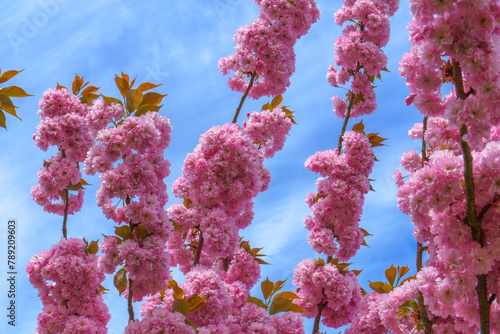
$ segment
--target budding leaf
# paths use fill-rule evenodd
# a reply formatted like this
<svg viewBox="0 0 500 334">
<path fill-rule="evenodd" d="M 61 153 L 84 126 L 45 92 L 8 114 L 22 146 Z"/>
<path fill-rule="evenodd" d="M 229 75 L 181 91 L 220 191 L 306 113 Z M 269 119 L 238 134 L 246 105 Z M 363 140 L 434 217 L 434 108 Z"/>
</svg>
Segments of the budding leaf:
<svg viewBox="0 0 500 334">
<path fill-rule="evenodd" d="M 282 95 L 280 94 L 276 96 L 272 99 L 271 105 L 273 108 L 273 109 L 279 106 L 279 105 L 283 100 Z"/>
<path fill-rule="evenodd" d="M 121 101 L 118 99 L 111 97 L 105 96 L 101 94 L 101 95 L 105 101 L 109 104 L 113 103 L 117 103 L 123 105 Z"/>
<path fill-rule="evenodd" d="M 141 225 L 140 225 L 136 227 L 135 227 L 134 231 L 137 238 L 141 239 L 147 235 L 148 233 L 146 229 L 146 228 Z"/>
<path fill-rule="evenodd" d="M 115 274 L 114 279 L 114 284 L 117 289 L 121 295 L 124 292 L 127 286 L 126 268 L 122 268 Z"/>
<path fill-rule="evenodd" d="M 160 84 L 158 85 L 147 82 L 140 84 L 137 90 L 142 92 L 156 88 L 162 85 Z"/>
<path fill-rule="evenodd" d="M 23 89 L 17 86 L 8 86 L 10 87 L 5 87 L 1 89 L 0 90 L 0 94 L 4 94 L 10 97 L 20 97 L 35 96 L 33 95 L 27 94 Z"/>
<path fill-rule="evenodd" d="M 276 294 L 273 299 L 279 298 L 279 297 L 283 298 L 292 299 L 303 299 L 293 292 L 287 291 L 285 291 L 280 293 Z"/>
<path fill-rule="evenodd" d="M 389 284 L 394 285 L 395 279 L 397 275 L 397 269 L 391 263 L 391 267 L 386 270 L 385 271 L 385 275 L 389 283 Z"/>
<path fill-rule="evenodd" d="M 9 80 L 16 75 L 21 72 L 25 70 L 24 69 L 20 71 L 12 70 L 7 71 L 0 75 L 0 83 L 1 83 L 5 82 Z"/>
<path fill-rule="evenodd" d="M 246 300 L 247 302 L 251 302 L 258 306 L 258 307 L 267 308 L 263 301 L 258 298 L 248 295 Z"/>
<path fill-rule="evenodd" d="M 187 315 L 189 312 L 191 308 L 191 305 L 186 300 L 182 299 L 176 299 L 172 307 L 172 311 L 174 312 L 178 312 L 184 315 Z"/>
<path fill-rule="evenodd" d="M 277 297 L 279 298 L 274 298 L 270 306 L 269 312 L 270 316 L 276 314 L 280 312 L 285 312 L 289 310 L 293 305 L 293 302 L 289 299 L 281 297 Z"/>
<path fill-rule="evenodd" d="M 127 225 L 122 225 L 124 226 L 116 227 L 115 228 L 115 234 L 125 239 L 130 233 L 131 235 L 131 230 L 129 226 Z"/>
<path fill-rule="evenodd" d="M 261 283 L 261 288 L 263 295 L 264 299 L 267 300 L 272 293 L 274 289 L 274 284 L 275 283 L 271 282 L 267 277 L 266 280 Z"/>
</svg>

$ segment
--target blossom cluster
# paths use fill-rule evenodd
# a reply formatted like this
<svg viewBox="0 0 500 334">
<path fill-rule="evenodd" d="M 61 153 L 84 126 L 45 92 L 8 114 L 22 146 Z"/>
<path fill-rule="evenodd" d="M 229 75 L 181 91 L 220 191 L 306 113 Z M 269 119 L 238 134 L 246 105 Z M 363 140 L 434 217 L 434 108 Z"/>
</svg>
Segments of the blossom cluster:
<svg viewBox="0 0 500 334">
<path fill-rule="evenodd" d="M 314 0 L 254 0 L 261 10 L 259 17 L 251 25 L 240 27 L 235 36 L 236 45 L 234 54 L 220 59 L 219 64 L 220 71 L 223 75 L 227 75 L 232 71 L 236 74 L 228 80 L 229 87 L 234 91 L 243 92 L 247 89 L 249 84 L 244 78 L 249 75 L 255 75 L 261 80 L 254 83 L 249 93 L 250 97 L 257 99 L 261 97 L 282 94 L 290 84 L 290 78 L 295 70 L 295 54 L 293 48 L 296 41 L 308 31 L 312 24 L 318 20 L 320 13 Z"/>
<path fill-rule="evenodd" d="M 67 204 L 67 214 L 73 214 L 80 210 L 83 204 L 84 196 L 83 187 L 77 187 L 71 190 L 78 190 L 78 194 L 66 197 L 65 191 L 69 191 L 68 187 L 75 186 L 80 183 L 81 175 L 78 164 L 85 159 L 88 150 L 93 143 L 89 132 L 89 124 L 86 116 L 87 106 L 81 103 L 78 97 L 72 94 L 65 88 L 59 89 L 47 89 L 39 103 L 40 109 L 38 113 L 42 119 L 37 127 L 37 132 L 33 137 L 38 147 L 46 152 L 50 146 L 55 146 L 59 149 L 57 154 L 44 164 L 44 168 L 38 171 L 39 183 L 31 188 L 31 197 L 48 212 L 63 215 Z"/>
<path fill-rule="evenodd" d="M 450 124 L 456 128 L 466 125 L 469 133 L 464 137 L 473 148 L 483 146 L 482 138 L 489 139 L 491 127 L 500 124 L 500 116 L 496 110 L 500 99 L 499 50 L 497 46 L 500 12 L 500 6 L 497 1 L 458 1 L 458 2 L 410 1 L 410 8 L 414 18 L 409 24 L 411 48 L 401 59 L 400 74 L 405 77 L 410 93 L 406 103 L 414 103 L 421 113 L 428 116 L 442 116 L 449 120 Z M 441 94 L 443 83 L 458 79 L 458 75 L 462 76 L 465 86 L 466 99 L 458 99 L 454 89 L 444 100 Z"/>
<path fill-rule="evenodd" d="M 348 259 L 355 255 L 363 242 L 364 234 L 359 227 L 359 223 L 365 194 L 371 189 L 368 177 L 374 165 L 374 152 L 368 139 L 364 134 L 348 130 L 344 135 L 343 146 L 344 153 L 339 154 L 338 149 L 318 152 L 309 158 L 305 164 L 306 168 L 323 176 L 317 180 L 318 194 L 311 192 L 307 195 L 306 202 L 312 211 L 312 215 L 308 215 L 305 219 L 305 227 L 311 231 L 308 236 L 308 241 L 318 253 L 322 253 L 328 256 L 334 256 L 343 261 Z"/>
<path fill-rule="evenodd" d="M 102 297 L 101 283 L 105 277 L 103 270 L 98 266 L 98 255 L 86 253 L 86 243 L 80 239 L 72 238 L 62 240 L 50 248 L 32 257 L 26 268 L 29 281 L 39 292 L 39 296 L 43 304 L 43 309 L 38 318 L 37 334 L 60 333 L 85 333 L 102 334 L 107 333 L 106 325 L 110 318 L 107 307 L 104 303 Z"/>
<path fill-rule="evenodd" d="M 293 122 L 281 108 L 275 108 L 271 110 L 266 109 L 259 112 L 248 113 L 249 120 L 243 123 L 246 132 L 254 142 L 260 146 L 263 151 L 262 155 L 266 158 L 270 158 L 274 156 L 275 153 L 283 148 L 288 131 L 290 131 Z"/>
<path fill-rule="evenodd" d="M 400 334 L 411 333 L 415 326 L 415 316 L 410 313 L 400 314 L 400 308 L 405 302 L 417 299 L 417 288 L 415 280 L 411 280 L 387 293 L 381 293 L 373 292 L 365 295 L 360 302 L 358 311 L 352 322 L 350 327 L 346 330 L 346 334 L 354 334 L 363 333 L 378 334 L 391 333 Z"/>
<path fill-rule="evenodd" d="M 499 251 L 500 239 L 499 226 L 500 216 L 497 210 L 491 209 L 500 196 L 499 178 L 500 172 L 500 141 L 494 141 L 487 143 L 482 150 L 473 151 L 473 179 L 475 187 L 475 202 L 478 212 L 483 212 L 481 219 L 483 246 L 474 240 L 471 229 L 466 223 L 466 206 L 464 178 L 464 166 L 463 157 L 456 141 L 458 136 L 455 132 L 448 140 L 455 138 L 454 149 L 448 149 L 443 145 L 441 149 L 435 148 L 429 152 L 429 159 L 423 165 L 407 166 L 408 159 L 402 159 L 407 170 L 410 174 L 406 183 L 401 177 L 402 171 L 397 172 L 397 181 L 399 188 L 397 192 L 399 210 L 411 216 L 415 229 L 415 238 L 426 245 L 429 255 L 427 266 L 417 277 L 417 288 L 423 293 L 428 311 L 442 319 L 453 319 L 456 332 L 460 333 L 459 327 L 477 327 L 479 323 L 479 315 L 477 311 L 477 275 L 487 275 L 488 293 L 493 294 L 499 291 L 498 286 Z M 444 138 L 450 127 L 442 127 L 431 137 Z M 445 120 L 429 118 L 429 124 L 446 124 Z M 418 131 L 419 125 L 409 132 L 416 137 L 422 137 L 422 133 Z M 451 326 L 448 320 L 441 326 Z M 496 309 L 496 301 L 491 306 Z"/>
<path fill-rule="evenodd" d="M 376 101 L 376 95 L 372 87 L 373 80 L 387 67 L 387 57 L 380 49 L 388 43 L 390 34 L 390 25 L 389 18 L 397 11 L 399 0 L 386 1 L 382 0 L 345 0 L 340 10 L 335 13 L 335 20 L 338 25 L 342 25 L 347 21 L 355 22 L 343 28 L 342 35 L 335 41 L 335 55 L 334 64 L 342 68 L 338 70 L 334 65 L 330 65 L 327 72 L 327 79 L 330 84 L 335 87 L 343 85 L 351 80 L 351 89 L 346 100 L 337 96 L 333 97 L 335 115 L 343 119 L 347 113 L 348 105 L 352 105 L 351 117 L 356 117 L 373 113 L 377 106 Z"/>
<path fill-rule="evenodd" d="M 97 204 L 101 206 L 106 217 L 120 224 L 125 222 L 130 227 L 122 238 L 107 236 L 101 242 L 101 249 L 104 255 L 101 259 L 101 264 L 106 273 L 113 273 L 116 267 L 124 263 L 129 276 L 135 283 L 133 290 L 133 301 L 140 301 L 146 294 L 153 293 L 164 287 L 170 277 L 168 253 L 165 252 L 165 244 L 168 239 L 172 226 L 164 209 L 168 199 L 163 179 L 170 174 L 170 164 L 163 156 L 163 150 L 169 145 L 171 128 L 169 121 L 166 117 L 160 116 L 155 112 L 149 112 L 143 115 L 126 117 L 118 127 L 100 129 L 96 134 L 97 145 L 92 147 L 85 161 L 85 171 L 89 174 L 101 173 L 101 186 L 97 193 Z M 91 116 L 95 119 L 103 119 L 101 126 L 107 125 L 106 121 L 121 115 L 122 111 L 120 107 L 102 102 L 93 106 Z M 96 131 L 98 123 L 94 123 Z"/>
<path fill-rule="evenodd" d="M 227 257 L 233 254 L 239 246 L 239 230 L 248 226 L 253 218 L 253 205 L 252 198 L 268 187 L 270 179 L 270 172 L 262 166 L 262 158 L 257 147 L 249 136 L 239 125 L 229 123 L 222 126 L 215 126 L 202 135 L 200 142 L 193 152 L 187 155 L 183 167 L 183 176 L 177 179 L 173 185 L 173 192 L 176 197 L 189 199 L 190 203 L 189 207 L 179 203 L 173 204 L 168 211 L 171 217 L 180 228 L 186 230 L 181 233 L 173 233 L 169 243 L 169 249 L 174 252 L 174 257 L 179 260 L 179 264 L 188 264 L 189 255 L 184 247 L 183 232 L 192 231 L 187 235 L 186 242 L 198 240 L 200 232 L 204 238 L 203 253 L 208 265 L 218 257 Z"/>
<path fill-rule="evenodd" d="M 358 310 L 358 305 L 362 297 L 361 289 L 358 280 L 353 272 L 340 273 L 336 266 L 329 263 L 316 264 L 314 260 L 306 259 L 299 263 L 294 273 L 293 285 L 298 286 L 298 295 L 302 298 L 295 302 L 308 312 L 303 315 L 309 318 L 317 317 L 318 311 L 318 305 L 323 303 L 322 316 L 322 321 L 326 326 L 336 328 L 349 324 L 352 319 Z"/>
<path fill-rule="evenodd" d="M 144 333 L 161 333 L 165 331 L 185 333 L 195 333 L 194 329 L 186 324 L 186 320 L 196 325 L 196 332 L 204 334 L 236 334 L 257 333 L 280 334 L 305 334 L 300 314 L 290 312 L 270 317 L 266 309 L 246 301 L 248 290 L 242 282 L 236 281 L 229 283 L 223 279 L 224 272 L 198 265 L 187 274 L 185 282 L 179 285 L 186 300 L 195 295 L 206 300 L 204 305 L 200 308 L 185 315 L 171 311 L 176 299 L 173 289 L 168 289 L 146 298 L 141 307 L 141 321 L 137 320 L 127 326 L 125 333 L 135 334 Z"/>
</svg>

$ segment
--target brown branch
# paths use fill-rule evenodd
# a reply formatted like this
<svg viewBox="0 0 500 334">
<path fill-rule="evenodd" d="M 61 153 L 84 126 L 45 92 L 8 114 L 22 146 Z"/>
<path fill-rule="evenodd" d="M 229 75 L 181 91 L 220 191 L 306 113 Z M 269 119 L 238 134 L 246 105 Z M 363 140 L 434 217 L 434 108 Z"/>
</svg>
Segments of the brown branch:
<svg viewBox="0 0 500 334">
<path fill-rule="evenodd" d="M 344 133 L 345 133 L 352 109 L 354 106 L 354 100 L 355 96 L 353 92 L 350 90 L 350 94 L 349 103 L 348 103 L 346 116 L 345 116 L 341 132 L 339 136 L 338 147 L 338 153 L 340 156 L 342 147 L 343 137 Z M 357 67 L 355 72 L 353 73 L 356 74 L 361 69 L 361 65 L 358 61 L 357 63 Z"/>
<path fill-rule="evenodd" d="M 203 237 L 201 229 L 200 231 L 198 244 L 197 246 L 194 261 L 193 266 L 195 266 L 199 264 L 202 250 L 204 240 Z"/>
<path fill-rule="evenodd" d="M 464 123 L 460 128 L 460 140 L 464 161 L 464 178 L 466 201 L 466 223 L 471 229 L 473 240 L 479 243 L 484 248 L 484 244 L 480 222 L 477 215 L 477 210 L 475 202 L 475 189 L 473 179 L 473 159 L 470 146 L 463 138 L 469 132 L 467 127 Z M 488 295 L 486 283 L 486 275 L 477 275 L 478 282 L 476 288 L 478 296 L 480 318 L 481 334 L 490 334 L 490 310 L 491 306 L 488 302 Z M 453 80 L 455 87 L 457 98 L 464 100 L 467 98 L 463 85 L 462 71 L 459 62 L 453 61 Z"/>
<path fill-rule="evenodd" d="M 428 118 L 426 115 L 423 120 L 423 127 L 422 146 L 422 167 L 424 167 L 424 162 L 428 161 L 427 152 L 427 146 L 425 140 L 425 133 L 427 130 L 427 124 Z"/>
<path fill-rule="evenodd" d="M 254 72 L 252 72 L 250 81 L 246 90 L 244 94 L 241 99 L 236 111 L 236 112 L 232 121 L 232 123 L 236 123 L 241 109 L 246 98 L 249 92 L 252 87 L 257 74 L 256 74 L 255 70 Z"/>
<path fill-rule="evenodd" d="M 229 258 L 223 258 L 223 265 L 224 271 L 226 271 L 227 272 L 229 268 L 230 261 Z"/>
<path fill-rule="evenodd" d="M 129 322 L 134 321 L 134 311 L 132 301 L 133 294 L 132 287 L 133 281 L 130 277 L 129 280 L 129 284 L 128 303 L 128 308 L 129 318 Z"/>
<path fill-rule="evenodd" d="M 318 333 L 319 331 L 320 322 L 322 313 L 323 310 L 326 305 L 326 303 L 323 303 L 322 299 L 318 304 L 318 313 L 314 321 L 314 325 L 313 329 L 312 334 Z"/>
<path fill-rule="evenodd" d="M 69 191 L 68 188 L 64 189 L 65 199 L 65 201 L 64 214 L 62 230 L 63 236 L 66 240 L 67 238 L 67 222 L 68 218 L 69 200 Z"/>
<path fill-rule="evenodd" d="M 65 202 L 64 213 L 62 230 L 63 238 L 66 239 L 67 239 L 67 222 L 68 218 L 69 200 L 69 184 L 68 187 L 67 186 L 65 190 L 64 188 Z M 62 158 L 66 158 L 65 150 L 61 148 L 60 151 L 61 149 Z"/>
<path fill-rule="evenodd" d="M 422 292 L 418 289 L 418 302 L 420 318 L 420 321 L 425 334 L 432 334 L 432 329 L 433 321 L 429 320 L 429 319 L 425 305 L 424 298 Z M 423 168 L 425 163 L 428 159 L 426 154 L 427 152 L 427 146 L 425 140 L 425 133 L 427 130 L 427 122 L 428 118 L 426 115 L 423 120 L 423 125 L 422 148 L 422 160 L 421 164 Z M 423 253 L 426 248 L 419 241 L 417 244 L 417 255 L 416 260 L 417 274 L 423 267 Z"/>
<path fill-rule="evenodd" d="M 496 294 L 493 294 L 488 301 L 489 304 L 491 305 L 494 300 L 496 299 Z"/>
<path fill-rule="evenodd" d="M 484 206 L 482 210 L 481 211 L 478 216 L 478 220 L 481 222 L 485 215 L 493 206 L 497 204 L 497 203 L 500 198 L 498 195 L 496 195 L 493 201 L 490 203 Z"/>
<path fill-rule="evenodd" d="M 430 321 L 427 312 L 424 301 L 423 293 L 418 289 L 418 302 L 420 318 L 420 322 L 425 334 L 432 334 L 432 329 L 433 321 Z M 417 273 L 422 269 L 423 265 L 423 253 L 425 249 L 421 243 L 417 243 L 417 259 L 416 263 L 417 269 Z"/>
</svg>

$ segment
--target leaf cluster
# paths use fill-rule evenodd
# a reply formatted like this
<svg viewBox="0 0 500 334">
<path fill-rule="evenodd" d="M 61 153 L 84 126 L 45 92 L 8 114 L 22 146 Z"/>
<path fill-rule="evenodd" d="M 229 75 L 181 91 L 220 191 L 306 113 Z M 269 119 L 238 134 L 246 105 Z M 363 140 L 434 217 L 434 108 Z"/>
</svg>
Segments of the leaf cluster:
<svg viewBox="0 0 500 334">
<path fill-rule="evenodd" d="M 270 316 L 282 312 L 286 312 L 290 311 L 298 313 L 308 313 L 292 301 L 295 299 L 302 299 L 296 293 L 287 291 L 276 293 L 282 289 L 286 281 L 278 281 L 275 283 L 271 282 L 267 277 L 266 280 L 261 283 L 261 289 L 264 300 L 248 295 L 247 302 L 251 302 L 258 306 L 267 309 Z"/>
<path fill-rule="evenodd" d="M 121 76 L 115 75 L 115 82 L 124 100 L 123 104 L 119 99 L 103 96 L 103 99 L 110 103 L 118 103 L 124 105 L 126 112 L 126 116 L 140 116 L 147 113 L 149 111 L 153 111 L 158 112 L 163 105 L 159 105 L 164 97 L 169 94 L 161 94 L 154 92 L 143 93 L 161 86 L 149 82 L 141 83 L 137 88 L 133 88 L 136 79 L 134 78 L 131 82 L 128 74 L 121 72 Z"/>
<path fill-rule="evenodd" d="M 94 86 L 88 86 L 90 81 L 85 82 L 83 77 L 81 77 L 77 74 L 75 74 L 75 78 L 72 84 L 72 90 L 71 88 L 72 93 L 80 98 L 80 102 L 84 104 L 91 105 L 94 100 L 100 96 L 95 93 L 101 88 Z M 57 89 L 67 88 L 57 83 Z"/>
<path fill-rule="evenodd" d="M 369 281 L 369 285 L 372 290 L 379 293 L 387 293 L 392 291 L 396 287 L 403 285 L 405 282 L 416 278 L 416 273 L 414 276 L 408 277 L 401 281 L 402 277 L 406 275 L 410 271 L 410 267 L 406 266 L 399 266 L 395 267 L 391 263 L 391 267 L 385 270 L 385 275 L 388 282 L 380 282 L 382 281 L 373 282 Z"/>
<path fill-rule="evenodd" d="M 16 110 L 18 107 L 14 105 L 11 99 L 13 97 L 23 97 L 34 96 L 27 93 L 21 87 L 15 86 L 9 86 L 7 87 L 0 88 L 0 127 L 7 129 L 6 124 L 6 118 L 5 113 L 9 114 L 21 120 L 22 120 L 17 114 Z M 18 71 L 14 70 L 10 70 L 2 73 L 0 68 L 0 84 L 6 82 L 25 69 Z"/>
</svg>

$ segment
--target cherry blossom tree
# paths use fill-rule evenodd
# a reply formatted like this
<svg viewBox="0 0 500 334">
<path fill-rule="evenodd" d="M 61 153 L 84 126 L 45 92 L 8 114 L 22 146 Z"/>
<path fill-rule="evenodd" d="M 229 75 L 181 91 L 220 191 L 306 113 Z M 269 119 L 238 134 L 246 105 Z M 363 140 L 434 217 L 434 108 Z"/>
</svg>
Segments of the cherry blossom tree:
<svg viewBox="0 0 500 334">
<path fill-rule="evenodd" d="M 110 316 L 102 298 L 104 274 L 114 274 L 114 287 L 126 298 L 129 321 L 124 333 L 242 333 L 296 334 L 305 333 L 303 318 L 314 318 L 313 334 L 320 332 L 320 323 L 331 328 L 349 326 L 344 333 L 500 333 L 499 281 L 500 267 L 500 218 L 498 208 L 500 189 L 500 136 L 498 44 L 500 5 L 496 0 L 410 1 L 413 19 L 409 26 L 411 49 L 401 60 L 400 72 L 410 90 L 406 103 L 415 105 L 425 118 L 408 132 L 411 138 L 422 141 L 422 152 L 407 151 L 400 160 L 404 170 L 394 171 L 399 209 L 410 216 L 415 227 L 417 274 L 408 278 L 409 266 L 392 266 L 384 272 L 388 282 L 370 282 L 371 293 L 362 289 L 357 277 L 361 270 L 350 269 L 350 261 L 370 234 L 360 226 L 365 196 L 372 189 L 369 177 L 375 163 L 375 147 L 384 145 L 385 138 L 364 131 L 371 126 L 360 121 L 347 130 L 350 119 L 373 113 L 377 108 L 375 84 L 387 69 L 387 57 L 382 50 L 390 39 L 390 20 L 400 5 L 398 0 L 346 0 L 335 14 L 335 22 L 345 28 L 335 43 L 335 62 L 328 68 L 326 78 L 332 86 L 347 90 L 345 97 L 332 97 L 334 115 L 344 120 L 336 148 L 313 154 L 305 163 L 305 168 L 322 176 L 316 181 L 317 191 L 305 195 L 311 214 L 304 219 L 308 242 L 320 258 L 302 260 L 296 267 L 293 280 L 296 291 L 282 291 L 286 281 L 261 280 L 262 299 L 250 294 L 261 278 L 262 254 L 239 234 L 253 222 L 253 199 L 268 188 L 272 176 L 264 163 L 284 147 L 288 133 L 295 122 L 293 113 L 282 101 L 295 69 L 294 45 L 321 16 L 314 0 L 255 0 L 261 14 L 251 25 L 240 27 L 235 36 L 235 53 L 219 60 L 220 73 L 229 76 L 228 88 L 243 94 L 231 122 L 214 126 L 201 135 L 198 146 L 183 160 L 182 175 L 171 186 L 177 201 L 165 209 L 168 199 L 165 179 L 170 173 L 170 164 L 163 153 L 170 144 L 171 122 L 159 113 L 164 94 L 151 91 L 160 86 L 147 82 L 136 85 L 126 73 L 114 77 L 121 99 L 103 95 L 77 75 L 70 90 L 58 84 L 56 89 L 48 89 L 40 101 L 40 122 L 33 140 L 44 152 L 53 145 L 57 152 L 38 173 L 39 183 L 32 188 L 32 198 L 48 212 L 63 216 L 61 241 L 33 257 L 27 268 L 30 283 L 38 290 L 44 307 L 38 318 L 38 333 L 105 333 Z M 81 173 L 101 176 L 96 202 L 107 219 L 115 223 L 115 235 L 105 235 L 101 242 L 68 237 L 68 216 L 82 209 L 86 183 Z M 241 126 L 237 120 L 247 97 L 258 99 L 264 96 L 272 97 L 259 111 L 248 112 Z M 21 88 L 12 86 L 0 89 L 2 110 L 17 116 L 3 98 L 28 96 Z M 185 275 L 182 283 L 172 280 L 171 268 L 176 266 Z M 18 72 L 5 72 L 0 78 L 3 83 Z M 132 304 L 143 300 L 138 318 Z M 0 126 L 5 127 L 5 115 L 0 110 Z"/>
</svg>

